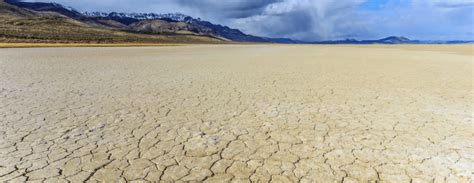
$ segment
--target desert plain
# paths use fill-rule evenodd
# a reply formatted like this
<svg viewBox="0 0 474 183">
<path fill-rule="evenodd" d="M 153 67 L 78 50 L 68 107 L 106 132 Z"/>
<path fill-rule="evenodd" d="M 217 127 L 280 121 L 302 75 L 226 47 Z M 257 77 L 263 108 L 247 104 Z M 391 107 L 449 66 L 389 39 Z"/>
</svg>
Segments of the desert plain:
<svg viewBox="0 0 474 183">
<path fill-rule="evenodd" d="M 362 182 L 473 182 L 474 147 L 473 124 L 474 101 L 473 80 L 474 60 L 473 45 L 372 45 L 368 46 L 346 45 L 191 45 L 167 47 L 72 48 L 16 48 L 0 49 L 0 182 L 147 182 Z"/>
</svg>

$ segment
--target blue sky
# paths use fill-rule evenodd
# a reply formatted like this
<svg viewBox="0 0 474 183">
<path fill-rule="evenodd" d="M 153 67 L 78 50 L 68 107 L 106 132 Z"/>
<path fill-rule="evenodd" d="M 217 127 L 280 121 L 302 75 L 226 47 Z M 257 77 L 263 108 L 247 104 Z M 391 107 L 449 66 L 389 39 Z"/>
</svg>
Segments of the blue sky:
<svg viewBox="0 0 474 183">
<path fill-rule="evenodd" d="M 260 36 L 275 37 L 285 37 L 309 41 L 352 38 L 359 39 L 376 39 L 389 36 L 404 36 L 412 39 L 429 40 L 474 40 L 474 0 L 99 0 L 32 0 L 36 1 L 52 1 L 76 8 L 81 11 L 96 11 L 145 12 L 155 12 L 159 13 L 178 12 L 201 18 L 217 23 L 240 29 L 244 32 Z"/>
<path fill-rule="evenodd" d="M 369 1 L 368 1 L 362 4 L 360 7 L 361 10 L 377 10 L 382 8 L 390 1 L 388 0 L 371 0 Z"/>
</svg>

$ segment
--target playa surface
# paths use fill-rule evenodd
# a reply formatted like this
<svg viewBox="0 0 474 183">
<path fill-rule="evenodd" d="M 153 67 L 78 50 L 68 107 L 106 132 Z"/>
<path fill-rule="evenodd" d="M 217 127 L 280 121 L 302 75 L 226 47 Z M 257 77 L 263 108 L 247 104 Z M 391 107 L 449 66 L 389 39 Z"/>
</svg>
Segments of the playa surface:
<svg viewBox="0 0 474 183">
<path fill-rule="evenodd" d="M 473 135 L 473 67 L 473 45 L 448 45 L 362 46 L 340 45 L 336 46 L 308 45 L 199 45 L 194 46 L 160 47 L 81 48 L 46 48 L 0 49 L 0 181 L 22 182 L 26 181 L 72 182 L 91 181 L 111 182 L 122 181 L 192 181 L 225 182 L 229 181 L 316 182 L 357 182 L 378 180 L 384 182 L 471 182 L 474 158 Z"/>
</svg>

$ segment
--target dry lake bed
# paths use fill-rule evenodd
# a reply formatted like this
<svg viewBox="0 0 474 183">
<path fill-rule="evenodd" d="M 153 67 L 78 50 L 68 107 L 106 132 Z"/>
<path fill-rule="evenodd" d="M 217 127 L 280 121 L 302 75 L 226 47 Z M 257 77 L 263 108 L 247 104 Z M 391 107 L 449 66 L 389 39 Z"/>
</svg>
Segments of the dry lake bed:
<svg viewBox="0 0 474 183">
<path fill-rule="evenodd" d="M 0 49 L 0 182 L 44 181 L 49 182 L 109 182 L 144 181 L 269 182 L 472 182 L 474 156 L 473 113 L 474 45 L 436 45 L 374 46 L 262 45 L 197 45 L 193 46 L 99 48 L 44 48 Z"/>
</svg>

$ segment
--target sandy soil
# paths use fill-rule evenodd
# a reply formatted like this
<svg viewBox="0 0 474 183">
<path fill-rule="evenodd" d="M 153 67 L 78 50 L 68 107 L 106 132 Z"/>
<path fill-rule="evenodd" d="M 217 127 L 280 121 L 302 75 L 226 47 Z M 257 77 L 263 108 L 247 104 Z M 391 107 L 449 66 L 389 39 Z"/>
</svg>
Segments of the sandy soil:
<svg viewBox="0 0 474 183">
<path fill-rule="evenodd" d="M 27 180 L 56 182 L 105 181 L 194 181 L 221 182 L 233 180 L 239 182 L 257 181 L 288 182 L 357 182 L 378 180 L 384 182 L 471 182 L 474 158 L 473 133 L 473 73 L 474 67 L 473 46 L 376 46 L 230 45 L 201 45 L 199 46 L 112 48 L 48 48 L 0 49 L 0 181 L 21 182 Z"/>
</svg>

